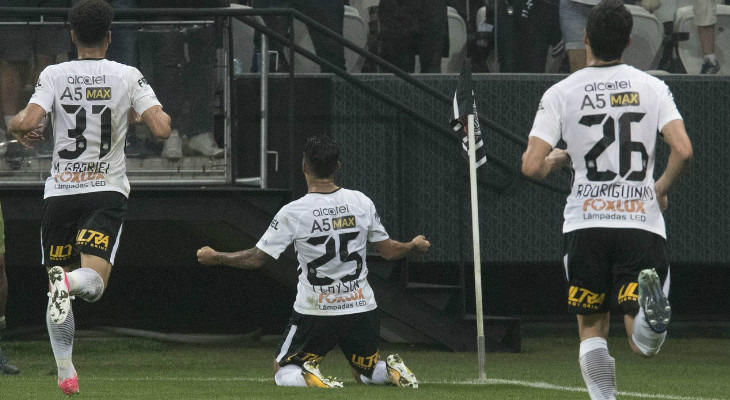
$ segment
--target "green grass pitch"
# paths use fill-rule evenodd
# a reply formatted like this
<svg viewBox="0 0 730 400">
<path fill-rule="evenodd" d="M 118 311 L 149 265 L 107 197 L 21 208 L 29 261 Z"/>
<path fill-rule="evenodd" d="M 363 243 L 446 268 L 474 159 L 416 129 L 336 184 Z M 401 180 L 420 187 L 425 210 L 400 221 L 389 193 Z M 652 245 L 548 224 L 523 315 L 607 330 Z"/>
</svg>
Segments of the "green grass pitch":
<svg viewBox="0 0 730 400">
<path fill-rule="evenodd" d="M 487 383 L 479 383 L 476 353 L 454 353 L 414 346 L 382 344 L 381 356 L 397 351 L 421 381 L 420 388 L 416 390 L 391 387 L 363 387 L 355 384 L 345 360 L 337 348 L 325 358 L 321 368 L 324 374 L 343 378 L 346 388 L 337 390 L 306 388 L 279 388 L 273 383 L 272 368 L 275 346 L 266 343 L 210 346 L 172 344 L 133 338 L 76 339 L 74 360 L 79 374 L 80 399 L 280 399 L 289 397 L 299 399 L 377 399 L 381 398 L 414 399 L 505 399 L 588 399 L 578 365 L 578 343 L 575 337 L 524 339 L 522 354 L 486 354 Z M 659 356 L 644 360 L 630 352 L 625 338 L 610 337 L 609 348 L 617 363 L 617 379 L 620 399 L 711 400 L 730 399 L 730 342 L 725 339 L 668 339 Z M 56 384 L 55 367 L 49 343 L 44 341 L 11 341 L 2 343 L 3 350 L 22 371 L 18 376 L 0 376 L 0 398 L 9 400 L 64 398 Z"/>
</svg>

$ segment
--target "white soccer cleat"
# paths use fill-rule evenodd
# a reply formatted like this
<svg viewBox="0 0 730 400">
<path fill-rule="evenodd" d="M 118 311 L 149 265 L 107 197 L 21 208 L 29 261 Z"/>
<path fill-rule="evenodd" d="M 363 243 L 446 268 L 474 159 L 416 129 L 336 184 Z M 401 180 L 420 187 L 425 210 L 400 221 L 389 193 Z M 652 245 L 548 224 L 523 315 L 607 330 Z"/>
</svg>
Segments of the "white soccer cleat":
<svg viewBox="0 0 730 400">
<path fill-rule="evenodd" d="M 667 298 L 663 293 L 658 275 L 654 269 L 646 269 L 641 271 L 638 278 L 639 298 L 639 304 L 644 310 L 645 318 L 651 329 L 659 334 L 666 331 L 671 318 L 671 308 Z"/>
<path fill-rule="evenodd" d="M 71 300 L 69 290 L 69 283 L 65 272 L 61 266 L 54 266 L 48 272 L 50 288 L 50 298 L 49 311 L 51 321 L 56 324 L 62 324 L 66 319 L 69 312 Z"/>
<path fill-rule="evenodd" d="M 333 388 L 343 388 L 343 383 L 337 380 L 333 377 L 323 377 L 319 369 L 319 363 L 316 361 L 307 361 L 302 366 L 302 375 L 308 387 Z"/>
<path fill-rule="evenodd" d="M 405 387 L 418 388 L 418 382 L 415 376 L 404 363 L 401 357 L 397 354 L 387 356 L 386 364 L 388 377 L 392 384 L 399 387 Z"/>
</svg>

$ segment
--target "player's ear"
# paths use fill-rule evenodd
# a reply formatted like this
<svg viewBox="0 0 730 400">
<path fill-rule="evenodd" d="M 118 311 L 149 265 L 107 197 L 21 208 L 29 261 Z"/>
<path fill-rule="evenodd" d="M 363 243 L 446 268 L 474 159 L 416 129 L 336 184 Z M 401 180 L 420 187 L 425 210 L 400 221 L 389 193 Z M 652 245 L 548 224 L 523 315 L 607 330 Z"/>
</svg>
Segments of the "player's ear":
<svg viewBox="0 0 730 400">
<path fill-rule="evenodd" d="M 108 47 L 111 43 L 112 42 L 111 37 L 111 32 L 110 30 L 107 34 L 107 45 Z"/>
<path fill-rule="evenodd" d="M 72 43 L 76 44 L 76 35 L 74 30 L 73 29 L 70 31 L 71 39 Z"/>
<path fill-rule="evenodd" d="M 634 35 L 630 35 L 626 45 L 626 48 L 628 48 L 631 46 L 632 40 L 632 36 Z"/>
<path fill-rule="evenodd" d="M 342 164 L 339 160 L 337 163 L 337 165 L 336 172 L 340 171 L 342 166 Z"/>
</svg>

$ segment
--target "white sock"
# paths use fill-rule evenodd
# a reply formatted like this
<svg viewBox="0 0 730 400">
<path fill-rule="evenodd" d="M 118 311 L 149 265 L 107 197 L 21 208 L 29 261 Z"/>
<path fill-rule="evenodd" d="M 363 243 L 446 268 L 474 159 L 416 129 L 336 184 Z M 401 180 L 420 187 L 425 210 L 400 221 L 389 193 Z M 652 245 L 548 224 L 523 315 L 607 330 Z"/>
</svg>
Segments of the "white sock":
<svg viewBox="0 0 730 400">
<path fill-rule="evenodd" d="M 579 361 L 583 377 L 592 400 L 615 400 L 617 391 L 616 387 L 615 368 L 615 361 L 609 354 L 606 340 L 599 337 L 593 337 L 585 340 L 580 343 Z"/>
<path fill-rule="evenodd" d="M 375 366 L 371 378 L 366 377 L 366 376 L 361 374 L 360 377 L 363 384 L 368 384 L 383 385 L 390 384 L 390 381 L 388 377 L 386 363 L 383 361 L 378 361 Z"/>
<path fill-rule="evenodd" d="M 302 368 L 296 365 L 290 364 L 279 368 L 275 375 L 275 383 L 279 386 L 288 386 L 305 387 L 307 386 L 303 376 L 302 375 Z"/>
<path fill-rule="evenodd" d="M 712 53 L 704 56 L 704 61 L 712 63 L 714 65 L 718 63 L 718 61 L 716 55 L 713 53 Z"/>
<path fill-rule="evenodd" d="M 97 301 L 102 297 L 104 290 L 104 282 L 100 275 L 94 270 L 90 268 L 80 268 L 66 274 L 69 281 L 69 288 L 70 294 L 78 296 L 88 302 L 93 302 Z"/>
<path fill-rule="evenodd" d="M 49 307 L 47 307 L 46 320 L 51 344 L 58 370 L 58 378 L 62 381 L 66 379 L 71 378 L 75 375 L 76 371 L 73 365 L 72 360 L 73 342 L 75 330 L 75 325 L 72 307 L 70 307 L 65 321 L 61 324 L 51 323 Z"/>
<path fill-rule="evenodd" d="M 634 343 L 645 356 L 650 357 L 657 354 L 666 338 L 667 332 L 657 333 L 652 330 L 645 318 L 644 310 L 640 307 L 639 311 L 634 319 L 632 339 Z"/>
</svg>

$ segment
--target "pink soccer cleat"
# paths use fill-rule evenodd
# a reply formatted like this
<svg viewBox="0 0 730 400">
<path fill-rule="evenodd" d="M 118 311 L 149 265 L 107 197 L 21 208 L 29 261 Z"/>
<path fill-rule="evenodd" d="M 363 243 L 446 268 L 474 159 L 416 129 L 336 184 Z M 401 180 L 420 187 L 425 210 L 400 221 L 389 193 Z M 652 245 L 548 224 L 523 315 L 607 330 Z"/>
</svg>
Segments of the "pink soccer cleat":
<svg viewBox="0 0 730 400">
<path fill-rule="evenodd" d="M 79 393 L 78 378 L 76 373 L 72 378 L 65 379 L 62 383 L 59 378 L 58 383 L 59 387 L 65 395 L 71 396 Z"/>
</svg>

